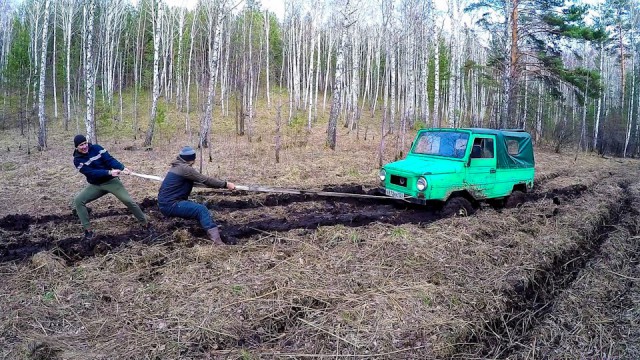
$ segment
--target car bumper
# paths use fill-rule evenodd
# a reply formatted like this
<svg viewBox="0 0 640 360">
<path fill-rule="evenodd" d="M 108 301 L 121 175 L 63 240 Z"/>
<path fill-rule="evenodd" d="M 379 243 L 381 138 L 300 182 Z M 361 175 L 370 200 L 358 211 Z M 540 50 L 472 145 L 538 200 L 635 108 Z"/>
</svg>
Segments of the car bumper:
<svg viewBox="0 0 640 360">
<path fill-rule="evenodd" d="M 384 187 L 380 187 L 379 186 L 378 191 L 380 194 L 388 196 L 390 198 L 415 204 L 424 205 L 425 205 L 432 201 L 430 201 L 424 198 L 418 198 L 407 195 L 393 190 L 389 190 L 393 192 L 390 194 L 388 190 Z M 403 197 L 397 196 L 397 194 L 400 194 L 404 195 Z"/>
</svg>

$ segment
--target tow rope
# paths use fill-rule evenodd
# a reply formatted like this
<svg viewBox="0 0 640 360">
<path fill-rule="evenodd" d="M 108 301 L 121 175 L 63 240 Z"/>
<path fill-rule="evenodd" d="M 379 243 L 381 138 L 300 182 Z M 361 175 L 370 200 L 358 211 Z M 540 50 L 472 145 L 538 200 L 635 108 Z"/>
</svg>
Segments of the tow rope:
<svg viewBox="0 0 640 360">
<path fill-rule="evenodd" d="M 163 181 L 165 179 L 159 176 L 143 174 L 134 172 L 130 172 L 130 176 L 131 175 L 143 178 L 148 179 L 159 181 Z"/>
<path fill-rule="evenodd" d="M 360 198 L 381 199 L 390 198 L 390 197 L 382 195 L 359 194 L 351 193 L 331 192 L 329 191 L 307 190 L 290 189 L 282 188 L 276 188 L 260 186 L 251 186 L 236 185 L 236 190 L 240 190 L 254 192 L 282 193 L 288 194 L 303 195 L 328 196 L 331 197 L 347 197 Z"/>
<path fill-rule="evenodd" d="M 340 197 L 362 198 L 377 199 L 391 199 L 391 197 L 384 195 L 379 195 L 361 194 L 311 190 L 304 190 L 281 188 L 268 187 L 256 185 L 236 185 L 235 188 L 237 190 L 251 192 L 279 193 L 282 194 L 307 195 L 317 196 Z M 130 175 L 152 180 L 161 181 L 165 180 L 162 177 L 153 175 L 131 172 Z M 200 184 L 200 187 L 204 185 Z M 199 186 L 198 184 L 193 185 Z"/>
</svg>

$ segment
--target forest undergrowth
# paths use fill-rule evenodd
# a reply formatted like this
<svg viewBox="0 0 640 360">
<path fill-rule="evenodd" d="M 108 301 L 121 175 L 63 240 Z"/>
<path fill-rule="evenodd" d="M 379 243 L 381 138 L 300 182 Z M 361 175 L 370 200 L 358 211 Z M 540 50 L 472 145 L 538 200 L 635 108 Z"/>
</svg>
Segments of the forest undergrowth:
<svg viewBox="0 0 640 360">
<path fill-rule="evenodd" d="M 0 215 L 0 357 L 10 359 L 212 358 L 249 359 L 321 357 L 357 357 L 383 359 L 470 358 L 532 359 L 543 358 L 609 358 L 630 359 L 639 358 L 638 224 L 639 164 L 635 159 L 607 158 L 581 153 L 558 154 L 536 145 L 536 184 L 522 206 L 508 210 L 483 206 L 472 217 L 442 217 L 437 209 L 409 206 L 384 199 L 327 198 L 310 195 L 274 194 L 195 189 L 193 199 L 207 205 L 222 227 L 223 239 L 235 245 L 213 247 L 195 222 L 164 218 L 157 209 L 158 182 L 132 177 L 122 177 L 127 189 L 150 217 L 157 231 L 149 237 L 115 198 L 107 196 L 89 204 L 97 236 L 88 250 L 81 243 L 82 231 L 69 206 L 73 195 L 86 185 L 83 176 L 74 171 L 71 161 L 73 132 L 52 127 L 49 150 L 27 154 L 17 128 L 4 131 L 0 137 L 1 196 L 4 200 Z M 234 134 L 232 120 L 225 118 L 213 132 L 212 161 L 204 161 L 204 174 L 244 184 L 374 195 L 377 184 L 379 134 L 373 130 L 354 132 L 340 127 L 337 150 L 325 148 L 322 119 L 310 131 L 284 128 L 280 162 L 275 163 L 274 119 L 263 118 L 252 141 Z M 136 172 L 163 176 L 182 145 L 196 145 L 180 127 L 162 132 L 151 148 L 142 147 L 140 137 L 110 135 L 99 137 L 101 146 Z M 392 141 L 388 141 L 385 162 L 393 159 Z"/>
</svg>

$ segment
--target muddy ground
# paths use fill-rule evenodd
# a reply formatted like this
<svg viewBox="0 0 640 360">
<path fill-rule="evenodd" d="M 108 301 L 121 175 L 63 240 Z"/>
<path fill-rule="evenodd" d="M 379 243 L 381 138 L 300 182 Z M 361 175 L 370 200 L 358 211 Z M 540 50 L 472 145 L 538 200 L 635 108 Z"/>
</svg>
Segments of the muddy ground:
<svg viewBox="0 0 640 360">
<path fill-rule="evenodd" d="M 426 225 L 445 216 L 437 204 L 422 206 L 394 200 L 379 194 L 378 188 L 363 189 L 362 185 L 353 184 L 325 185 L 321 191 L 344 193 L 343 197 L 289 194 L 271 194 L 262 196 L 245 191 L 223 194 L 219 192 L 199 191 L 194 198 L 222 217 L 226 216 L 241 220 L 233 222 L 222 219 L 218 221 L 225 242 L 230 245 L 240 244 L 246 239 L 261 233 L 284 232 L 295 230 L 314 230 L 322 226 L 333 226 L 362 227 L 374 222 L 392 225 L 412 224 Z M 154 224 L 152 232 L 135 225 L 123 234 L 99 234 L 87 243 L 77 236 L 58 238 L 48 235 L 35 235 L 38 229 L 59 228 L 77 222 L 77 216 L 71 211 L 67 214 L 35 217 L 28 214 L 12 214 L 0 218 L 0 228 L 9 233 L 8 240 L 0 243 L 0 262 L 27 259 L 40 252 L 49 250 L 61 257 L 70 265 L 87 257 L 94 256 L 134 241 L 146 244 L 162 241 L 169 246 L 175 239 L 168 235 L 183 228 L 194 238 L 206 238 L 205 232 L 191 221 L 165 217 L 158 211 L 156 198 L 146 198 L 139 204 Z M 526 194 L 525 202 L 547 197 L 556 202 L 576 196 L 587 190 L 586 185 L 579 184 L 551 190 Z M 110 217 L 125 217 L 129 214 L 126 208 L 94 212 L 90 207 L 93 218 L 104 219 Z M 364 194 L 377 196 L 380 198 L 349 198 L 350 194 L 357 195 Z M 487 204 L 477 204 L 481 210 Z"/>
<path fill-rule="evenodd" d="M 32 168 L 30 164 L 4 172 L 5 205 L 0 214 L 0 357 L 38 359 L 109 359 L 113 358 L 254 359 L 323 357 L 393 359 L 573 359 L 577 358 L 640 359 L 639 229 L 640 171 L 636 160 L 553 154 L 538 147 L 535 187 L 518 208 L 494 208 L 484 204 L 470 217 L 443 217 L 437 207 L 420 207 L 385 199 L 343 198 L 196 189 L 193 199 L 208 206 L 222 227 L 223 239 L 232 246 L 213 247 L 195 221 L 164 218 L 157 209 L 157 184 L 129 178 L 123 180 L 155 226 L 150 234 L 139 227 L 124 205 L 105 197 L 89 205 L 97 236 L 90 244 L 83 244 L 77 218 L 70 212 L 68 201 L 83 185 L 80 176 L 64 182 L 52 175 L 59 166 Z M 261 164 L 250 164 L 253 149 L 217 166 L 216 175 L 236 181 L 357 194 L 375 194 L 375 161 L 364 163 L 342 159 L 340 168 L 307 169 L 290 154 L 289 163 L 266 171 Z M 166 163 L 143 151 L 127 153 L 121 144 L 111 142 L 112 154 L 138 164 L 138 171 L 161 175 Z M 225 174 L 238 161 L 254 169 Z M 323 155 L 326 150 L 308 149 L 310 153 Z M 326 163 L 336 162 L 328 151 Z M 4 168 L 12 161 L 4 154 Z M 360 140 L 359 147 L 374 146 Z"/>
</svg>

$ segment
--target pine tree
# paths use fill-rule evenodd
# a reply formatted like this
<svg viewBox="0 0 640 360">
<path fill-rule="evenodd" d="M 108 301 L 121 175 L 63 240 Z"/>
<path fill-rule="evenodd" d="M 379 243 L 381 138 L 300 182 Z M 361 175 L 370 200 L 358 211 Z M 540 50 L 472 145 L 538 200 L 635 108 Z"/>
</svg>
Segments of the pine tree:
<svg viewBox="0 0 640 360">
<path fill-rule="evenodd" d="M 587 72 L 582 69 L 570 69 L 564 66 L 560 42 L 564 39 L 592 40 L 603 36 L 605 31 L 586 26 L 583 20 L 589 8 L 585 5 L 579 6 L 565 6 L 565 1 L 549 0 L 488 0 L 471 4 L 464 10 L 471 12 L 489 9 L 493 11 L 483 13 L 478 23 L 492 35 L 492 55 L 488 62 L 489 66 L 501 73 L 502 103 L 500 108 L 499 127 L 517 126 L 518 122 L 516 115 L 518 94 L 522 79 L 529 74 L 538 79 L 544 81 L 554 95 L 562 98 L 561 84 L 570 84 L 577 88 L 586 80 L 585 76 L 590 78 L 589 82 L 595 87 L 599 83 L 595 72 Z M 589 95 L 596 95 L 601 88 L 597 87 Z M 500 14 L 500 19 L 496 22 L 491 15 Z M 525 60 L 535 61 L 529 65 Z M 527 16 L 520 16 L 521 12 Z M 533 56 L 523 56 L 528 54 Z"/>
</svg>

